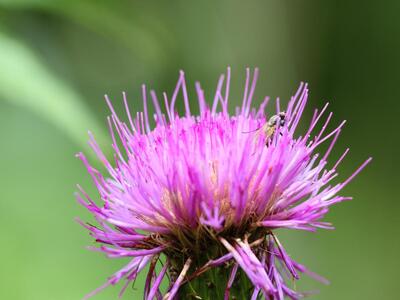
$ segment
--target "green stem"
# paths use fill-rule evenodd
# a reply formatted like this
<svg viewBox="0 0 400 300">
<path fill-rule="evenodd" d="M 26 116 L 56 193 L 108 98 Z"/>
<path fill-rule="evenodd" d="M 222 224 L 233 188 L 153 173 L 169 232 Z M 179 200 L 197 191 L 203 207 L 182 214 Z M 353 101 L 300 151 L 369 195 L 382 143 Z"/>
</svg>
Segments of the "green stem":
<svg viewBox="0 0 400 300">
<path fill-rule="evenodd" d="M 178 299 L 182 300 L 186 299 L 191 300 L 199 299 L 197 300 L 223 300 L 225 294 L 227 283 L 228 282 L 232 267 L 228 268 L 223 266 L 218 268 L 212 268 L 200 276 L 184 284 L 180 289 Z M 235 279 L 229 293 L 229 299 L 233 300 L 250 299 L 254 288 L 244 272 L 239 268 L 236 274 Z"/>
</svg>

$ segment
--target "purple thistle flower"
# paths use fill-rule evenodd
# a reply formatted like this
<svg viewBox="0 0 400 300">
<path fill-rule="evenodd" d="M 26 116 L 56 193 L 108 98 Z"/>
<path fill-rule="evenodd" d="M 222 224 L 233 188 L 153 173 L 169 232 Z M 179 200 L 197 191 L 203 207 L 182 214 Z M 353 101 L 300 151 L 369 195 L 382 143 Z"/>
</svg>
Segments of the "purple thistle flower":
<svg viewBox="0 0 400 300">
<path fill-rule="evenodd" d="M 108 279 L 105 284 L 87 296 L 91 296 L 106 287 L 125 280 L 123 291 L 145 267 L 149 266 L 144 292 L 145 299 L 174 299 L 187 284 L 214 270 L 223 270 L 226 274 L 222 293 L 227 300 L 241 272 L 254 287 L 245 293 L 252 299 L 282 299 L 286 297 L 297 299 L 305 296 L 289 287 L 291 279 L 298 279 L 301 272 L 321 281 L 326 281 L 290 258 L 276 236 L 275 229 L 284 228 L 313 231 L 319 228 L 333 229 L 331 224 L 321 221 L 331 205 L 350 198 L 337 195 L 372 159 L 365 161 L 348 179 L 331 186 L 331 180 L 338 175 L 336 170 L 349 149 L 329 168 L 327 164 L 328 157 L 345 122 L 329 133 L 324 133 L 333 114 L 331 112 L 321 124 L 327 105 L 321 111 L 315 110 L 307 131 L 301 136 L 294 135 L 308 98 L 308 85 L 302 83 L 283 113 L 278 99 L 276 103 L 276 115 L 266 117 L 264 111 L 269 100 L 268 96 L 257 109 L 251 106 L 258 74 L 257 68 L 252 79 L 248 69 L 242 106 L 237 108 L 234 116 L 228 113 L 230 71 L 228 67 L 225 88 L 223 93 L 224 74 L 220 77 L 211 108 L 207 104 L 200 84 L 196 83 L 199 111 L 199 116 L 192 115 L 183 72 L 170 99 L 163 93 L 166 114 L 162 112 L 160 103 L 154 91 L 149 92 L 154 108 L 155 129 L 151 129 L 149 124 L 147 91 L 143 85 L 144 112 L 131 116 L 125 94 L 124 101 L 129 123 L 121 121 L 106 96 L 112 115 L 108 119 L 115 162 L 109 162 L 91 134 L 89 143 L 108 172 L 106 176 L 91 166 L 82 152 L 77 155 L 83 162 L 97 187 L 103 205 L 98 205 L 79 187 L 78 199 L 94 216 L 100 226 L 81 223 L 101 245 L 97 250 L 112 258 L 130 257 L 131 261 Z M 179 116 L 175 111 L 175 104 L 180 90 L 183 95 L 185 116 Z M 168 278 L 170 285 L 163 297 L 159 284 Z M 322 143 L 330 143 L 322 158 L 316 152 Z"/>
</svg>

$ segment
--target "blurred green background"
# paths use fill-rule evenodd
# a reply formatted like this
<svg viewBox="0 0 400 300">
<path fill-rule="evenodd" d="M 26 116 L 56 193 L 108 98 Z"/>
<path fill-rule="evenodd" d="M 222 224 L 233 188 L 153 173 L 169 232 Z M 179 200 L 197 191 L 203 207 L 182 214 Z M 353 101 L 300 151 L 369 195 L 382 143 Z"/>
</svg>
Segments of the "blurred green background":
<svg viewBox="0 0 400 300">
<path fill-rule="evenodd" d="M 258 103 L 265 94 L 287 100 L 302 80 L 310 83 L 311 99 L 304 122 L 309 121 L 312 108 L 330 101 L 336 124 L 346 118 L 348 122 L 333 157 L 350 145 L 350 155 L 340 170 L 343 179 L 368 156 L 375 157 L 372 163 L 343 193 L 354 196 L 354 200 L 334 207 L 326 218 L 337 226 L 335 231 L 319 231 L 315 234 L 296 232 L 284 234 L 284 242 L 291 255 L 332 281 L 331 286 L 323 286 L 306 278 L 298 284 L 298 289 L 318 289 L 322 292 L 311 299 L 394 299 L 398 298 L 399 240 L 399 200 L 394 188 L 399 182 L 399 151 L 400 73 L 400 1 L 166 1 L 0 0 L 0 133 L 3 141 L 0 152 L 0 164 L 3 172 L 0 176 L 0 224 L 1 236 L 0 299 L 59 300 L 79 299 L 98 286 L 124 263 L 86 250 L 92 240 L 74 220 L 77 215 L 86 220 L 91 218 L 74 200 L 75 183 L 80 183 L 96 196 L 86 171 L 73 154 L 81 150 L 88 153 L 86 132 L 90 128 L 105 146 L 109 144 L 106 127 L 107 109 L 102 96 L 108 93 L 121 113 L 122 90 L 128 93 L 132 110 L 141 110 L 140 85 L 144 83 L 158 91 L 172 92 L 180 68 L 186 71 L 188 84 L 193 87 L 195 80 L 200 80 L 208 96 L 215 87 L 218 76 L 230 65 L 233 73 L 231 101 L 238 103 L 241 98 L 246 66 L 259 66 L 261 74 L 256 94 Z M 140 278 L 133 291 L 129 289 L 123 299 L 140 299 L 142 283 Z M 120 287 L 112 287 L 92 299 L 115 299 Z"/>
</svg>

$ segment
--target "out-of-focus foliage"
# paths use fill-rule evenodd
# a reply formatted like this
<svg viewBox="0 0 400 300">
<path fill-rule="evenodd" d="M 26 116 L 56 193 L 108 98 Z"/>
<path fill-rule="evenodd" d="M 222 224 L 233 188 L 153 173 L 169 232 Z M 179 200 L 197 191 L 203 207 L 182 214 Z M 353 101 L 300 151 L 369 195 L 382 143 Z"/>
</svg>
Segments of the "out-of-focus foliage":
<svg viewBox="0 0 400 300">
<path fill-rule="evenodd" d="M 99 132 L 100 130 L 95 119 L 90 111 L 78 94 L 55 76 L 46 70 L 45 65 L 41 63 L 29 49 L 19 42 L 0 33 L 0 63 L 1 67 L 0 80 L 0 94 L 4 100 L 31 110 L 37 112 L 39 116 L 49 121 L 67 134 L 72 139 L 79 143 L 83 137 L 82 129 L 86 127 L 91 128 Z"/>
<path fill-rule="evenodd" d="M 0 0 L 0 132 L 2 139 L 0 161 L 3 171 L 0 177 L 0 222 L 2 239 L 0 276 L 1 282 L 0 299 L 78 299 L 100 284 L 124 262 L 112 261 L 83 249 L 92 240 L 73 220 L 76 215 L 85 220 L 89 217 L 73 200 L 74 185 L 78 182 L 90 189 L 91 183 L 82 166 L 74 157 L 75 153 L 85 148 L 87 129 L 93 131 L 103 144 L 108 145 L 106 123 L 107 109 L 102 96 L 109 93 L 118 111 L 122 112 L 121 91 L 127 91 L 133 110 L 141 110 L 140 85 L 145 83 L 158 92 L 173 90 L 179 69 L 185 69 L 189 85 L 200 79 L 208 99 L 216 85 L 217 76 L 229 65 L 233 68 L 231 103 L 239 103 L 243 92 L 244 67 L 258 66 L 262 72 L 255 98 L 260 101 L 264 95 L 281 96 L 284 102 L 303 79 L 311 85 L 311 107 L 320 106 L 329 99 L 336 122 L 347 118 L 348 124 L 342 135 L 336 155 L 347 146 L 351 146 L 351 158 L 343 164 L 342 175 L 347 175 L 367 156 L 374 155 L 374 162 L 344 191 L 356 199 L 332 210 L 328 217 L 337 227 L 335 232 L 301 233 L 283 233 L 286 247 L 294 257 L 331 280 L 332 286 L 325 287 L 307 279 L 298 285 L 298 289 L 320 289 L 321 293 L 312 299 L 396 299 L 397 257 L 400 249 L 397 222 L 400 205 L 395 195 L 399 162 L 398 113 L 400 106 L 398 85 L 400 65 L 400 21 L 397 15 L 400 7 L 397 1 L 327 1 L 200 1 Z M 133 291 L 129 289 L 124 299 L 140 298 L 143 281 L 139 278 Z M 110 288 L 94 299 L 114 299 L 118 290 Z"/>
</svg>

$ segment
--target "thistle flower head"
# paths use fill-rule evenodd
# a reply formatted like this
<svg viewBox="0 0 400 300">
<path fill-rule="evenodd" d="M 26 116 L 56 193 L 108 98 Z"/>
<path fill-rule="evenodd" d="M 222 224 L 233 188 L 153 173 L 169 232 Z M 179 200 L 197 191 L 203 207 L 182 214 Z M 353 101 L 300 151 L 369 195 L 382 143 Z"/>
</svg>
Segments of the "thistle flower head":
<svg viewBox="0 0 400 300">
<path fill-rule="evenodd" d="M 304 295 L 291 289 L 291 278 L 298 279 L 300 273 L 306 273 L 318 279 L 323 280 L 300 264 L 291 259 L 280 242 L 274 230 L 281 228 L 315 231 L 317 227 L 331 229 L 331 224 L 321 221 L 331 205 L 349 199 L 338 194 L 369 161 L 364 162 L 347 180 L 331 185 L 332 179 L 338 175 L 336 170 L 349 149 L 333 163 L 328 163 L 328 157 L 341 131 L 344 121 L 332 131 L 325 132 L 333 114 L 326 114 L 327 105 L 320 111 L 316 110 L 306 132 L 301 135 L 295 134 L 308 98 L 307 84 L 302 84 L 284 109 L 276 100 L 276 113 L 266 117 L 265 110 L 269 97 L 265 99 L 258 108 L 251 107 L 258 74 L 257 68 L 252 77 L 248 69 L 242 105 L 231 115 L 228 110 L 230 68 L 226 74 L 220 77 L 213 101 L 209 105 L 199 83 L 196 83 L 199 115 L 192 115 L 183 71 L 171 99 L 164 93 L 161 101 L 153 90 L 149 95 L 143 85 L 143 113 L 131 114 L 125 94 L 123 95 L 128 121 L 124 122 L 117 116 L 110 101 L 106 98 L 112 114 L 108 119 L 115 158 L 113 163 L 107 159 L 91 134 L 89 143 L 107 171 L 105 175 L 93 167 L 82 153 L 78 154 L 91 176 L 99 192 L 101 204 L 94 201 L 80 188 L 78 199 L 96 218 L 98 226 L 82 223 L 101 246 L 95 249 L 112 258 L 130 257 L 132 261 L 108 279 L 105 284 L 89 296 L 109 285 L 113 285 L 124 279 L 127 287 L 145 267 L 149 265 L 144 293 L 146 299 L 174 299 L 184 285 L 213 269 L 222 269 L 227 273 L 224 292 L 226 300 L 240 271 L 253 285 L 252 297 L 270 299 L 299 298 Z M 181 117 L 175 110 L 175 104 L 181 92 L 186 112 Z M 150 98 L 154 108 L 155 127 L 151 129 L 148 112 Z M 167 278 L 170 284 L 166 293 L 161 296 L 160 283 Z M 329 143 L 326 152 L 321 155 L 317 153 L 322 143 Z"/>
</svg>

